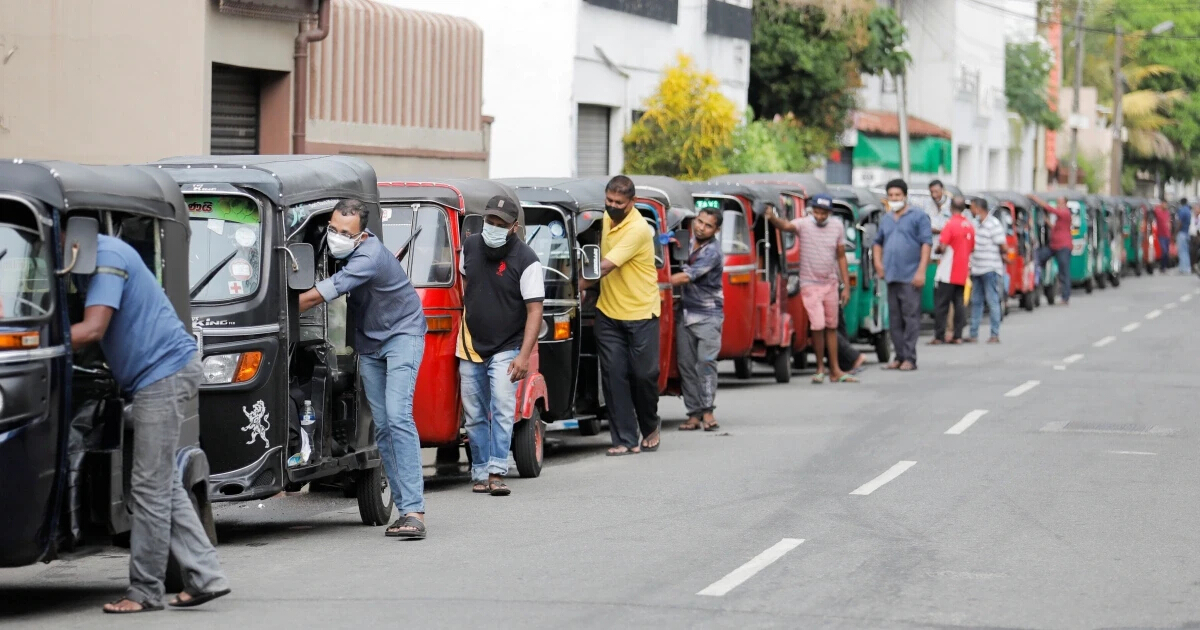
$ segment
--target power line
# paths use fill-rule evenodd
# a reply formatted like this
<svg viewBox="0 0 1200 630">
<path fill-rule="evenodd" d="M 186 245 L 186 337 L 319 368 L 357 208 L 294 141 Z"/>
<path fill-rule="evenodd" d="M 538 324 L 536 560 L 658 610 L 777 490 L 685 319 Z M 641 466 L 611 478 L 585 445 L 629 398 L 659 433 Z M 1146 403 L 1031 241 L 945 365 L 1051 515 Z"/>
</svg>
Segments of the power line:
<svg viewBox="0 0 1200 630">
<path fill-rule="evenodd" d="M 1016 12 L 978 0 L 968 0 L 969 2 L 982 7 L 988 8 L 1003 14 L 1024 19 L 1032 20 L 1044 25 L 1052 25 L 1056 24 L 1064 28 L 1074 29 L 1074 26 L 1061 21 L 1047 20 L 1038 17 Z M 1148 39 L 1153 39 L 1183 41 L 1200 41 L 1200 36 L 1156 35 L 1148 32 L 1144 37 Z M 1084 26 L 1082 30 L 1088 33 L 1101 34 L 1110 36 L 1115 35 L 1115 31 L 1094 28 Z"/>
</svg>

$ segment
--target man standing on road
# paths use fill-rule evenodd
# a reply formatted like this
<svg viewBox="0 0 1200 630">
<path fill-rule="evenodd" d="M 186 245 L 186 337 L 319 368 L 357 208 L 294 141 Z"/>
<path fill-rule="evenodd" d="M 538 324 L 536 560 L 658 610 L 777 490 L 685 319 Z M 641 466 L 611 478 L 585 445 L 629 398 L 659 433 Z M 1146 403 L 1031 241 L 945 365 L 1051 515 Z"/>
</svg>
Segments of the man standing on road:
<svg viewBox="0 0 1200 630">
<path fill-rule="evenodd" d="M 883 218 L 873 246 L 873 256 L 877 274 L 886 281 L 892 340 L 895 350 L 895 359 L 884 368 L 908 371 L 917 370 L 916 346 L 920 330 L 920 304 L 932 242 L 930 218 L 925 212 L 914 212 L 909 208 L 907 198 L 907 185 L 901 178 L 889 181 L 886 187 L 889 211 Z"/>
<path fill-rule="evenodd" d="M 1071 291 L 1070 270 L 1070 262 L 1072 246 L 1071 214 L 1066 197 L 1059 197 L 1054 205 L 1047 204 L 1036 198 L 1034 200 L 1046 211 L 1045 220 L 1050 227 L 1049 243 L 1039 248 L 1036 256 L 1038 269 L 1043 270 L 1046 264 L 1051 258 L 1055 258 L 1058 269 L 1057 277 L 1061 285 L 1062 306 L 1068 306 Z"/>
<path fill-rule="evenodd" d="M 345 263 L 342 269 L 299 297 L 300 312 L 349 293 L 349 305 L 356 318 L 355 348 L 359 355 L 360 377 L 374 418 L 376 441 L 394 501 L 401 516 L 385 530 L 385 536 L 409 539 L 425 539 L 423 480 L 420 446 L 413 416 L 413 397 L 427 329 L 421 302 L 402 265 L 377 236 L 368 231 L 369 208 L 359 200 L 342 200 L 335 206 L 328 225 L 326 238 L 329 254 Z"/>
<path fill-rule="evenodd" d="M 1189 235 L 1192 217 L 1192 211 L 1186 198 L 1181 199 L 1179 208 L 1177 212 L 1178 222 L 1178 231 L 1176 235 L 1177 250 L 1179 259 L 1178 270 L 1181 275 L 1187 275 L 1191 273 L 1191 265 Z"/>
<path fill-rule="evenodd" d="M 833 382 L 857 382 L 856 378 L 844 373 L 838 363 L 838 349 L 837 328 L 840 305 L 844 305 L 849 299 L 849 285 L 843 281 L 849 277 L 845 254 L 844 225 L 838 218 L 831 218 L 832 198 L 826 195 L 818 195 L 813 198 L 810 215 L 798 218 L 790 222 L 777 216 L 772 208 L 767 209 L 766 217 L 778 230 L 797 234 L 800 246 L 800 263 L 799 274 L 802 301 L 809 318 L 818 372 L 812 377 L 813 384 L 822 384 L 826 378 L 826 363 Z"/>
<path fill-rule="evenodd" d="M 1169 269 L 1170 253 L 1170 245 L 1172 241 L 1172 231 L 1170 215 L 1166 208 L 1166 204 L 1164 200 L 1160 200 L 1156 205 L 1154 210 L 1157 236 L 1160 253 L 1160 270 L 1166 273 Z"/>
<path fill-rule="evenodd" d="M 969 262 L 975 246 L 975 229 L 963 215 L 966 208 L 965 198 L 955 195 L 951 208 L 952 215 L 939 235 L 937 252 L 943 254 L 935 276 L 935 322 L 934 337 L 929 343 L 936 346 L 947 342 L 961 345 L 966 316 L 963 300 L 965 286 L 969 273 Z M 954 321 L 951 340 L 946 339 L 947 321 L 952 304 Z"/>
<path fill-rule="evenodd" d="M 613 445 L 607 452 L 607 456 L 620 456 L 657 450 L 660 442 L 660 427 L 658 414 L 659 332 L 660 301 L 654 255 L 654 230 L 633 206 L 634 184 L 627 176 L 619 175 L 612 178 L 606 186 L 605 216 L 602 221 L 600 278 L 595 333 L 602 374 L 602 387 L 609 414 L 610 431 Z M 580 286 L 586 289 L 596 283 L 584 280 Z M 642 438 L 639 445 L 639 428 Z"/>
<path fill-rule="evenodd" d="M 130 585 L 124 597 L 103 607 L 105 613 L 127 614 L 161 610 L 169 551 L 173 553 L 185 576 L 186 588 L 169 605 L 176 607 L 196 606 L 231 592 L 226 577 L 221 570 L 216 553 L 175 468 L 175 455 L 180 433 L 189 406 L 197 398 L 202 369 L 195 339 L 190 336 L 151 271 L 132 247 L 116 237 L 98 236 L 97 270 L 87 283 L 83 321 L 71 326 L 70 337 L 75 350 L 99 341 L 113 376 L 125 394 L 132 396 L 132 411 L 128 419 L 133 431 L 133 458 L 131 482 L 132 523 L 130 543 Z"/>
<path fill-rule="evenodd" d="M 1007 243 L 1005 229 L 1000 220 L 989 214 L 987 200 L 978 197 L 971 200 L 975 236 L 975 247 L 970 259 L 970 269 L 972 284 L 970 332 L 966 342 L 977 343 L 985 299 L 989 310 L 990 324 L 990 336 L 987 343 L 994 344 L 1001 342 L 999 337 L 1002 313 L 1002 299 L 1004 263 L 1003 256 L 1007 255 Z"/>
<path fill-rule="evenodd" d="M 723 220 L 720 210 L 705 208 L 692 220 L 693 244 L 688 260 L 681 271 L 671 276 L 672 286 L 682 286 L 682 309 L 676 324 L 677 361 L 679 368 L 682 392 L 689 419 L 678 428 L 685 431 L 702 429 L 712 431 L 720 428 L 714 417 L 715 397 L 718 383 L 717 360 L 720 351 L 723 320 L 723 256 L 718 236 Z"/>
<path fill-rule="evenodd" d="M 465 424 L 471 455 L 472 492 L 506 497 L 511 492 L 503 480 L 507 472 L 516 408 L 517 383 L 527 376 L 541 326 L 545 291 L 542 267 L 536 253 L 518 236 L 518 205 L 511 200 L 496 195 L 485 206 L 485 224 L 480 234 L 470 236 L 463 242 L 461 270 L 465 283 L 463 323 L 459 331 L 457 350 Z"/>
<path fill-rule="evenodd" d="M 931 223 L 931 232 L 935 237 L 940 234 L 946 224 L 952 218 L 952 199 L 945 192 L 943 183 L 935 178 L 929 185 L 930 198 L 924 209 L 929 216 Z M 933 259 L 937 259 L 937 252 L 932 253 Z"/>
</svg>

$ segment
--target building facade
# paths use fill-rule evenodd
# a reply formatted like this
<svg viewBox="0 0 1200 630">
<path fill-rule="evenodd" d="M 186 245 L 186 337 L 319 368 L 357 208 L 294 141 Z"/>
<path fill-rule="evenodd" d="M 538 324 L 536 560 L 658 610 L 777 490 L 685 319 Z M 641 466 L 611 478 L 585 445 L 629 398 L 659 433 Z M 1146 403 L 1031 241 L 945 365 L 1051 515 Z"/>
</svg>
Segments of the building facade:
<svg viewBox="0 0 1200 630">
<path fill-rule="evenodd" d="M 657 87 L 665 68 L 675 63 L 679 52 L 689 55 L 700 69 L 710 71 L 719 79 L 722 91 L 743 111 L 746 105 L 749 76 L 751 21 L 751 0 L 382 0 L 397 6 L 442 12 L 471 19 L 484 29 L 484 111 L 495 117 L 491 139 L 491 176 L 593 176 L 621 172 L 624 160 L 622 138 Z"/>
<path fill-rule="evenodd" d="M 48 0 L 0 3 L 0 37 L 9 61 L 0 66 L 0 156 L 63 159 L 88 163 L 137 163 L 178 155 L 293 152 L 295 42 L 300 31 L 318 26 L 322 6 L 326 3 L 327 37 L 308 47 L 305 151 L 357 155 L 372 163 L 382 179 L 417 174 L 487 176 L 489 120 L 482 115 L 482 31 L 468 20 L 406 10 L 362 0 Z"/>
</svg>

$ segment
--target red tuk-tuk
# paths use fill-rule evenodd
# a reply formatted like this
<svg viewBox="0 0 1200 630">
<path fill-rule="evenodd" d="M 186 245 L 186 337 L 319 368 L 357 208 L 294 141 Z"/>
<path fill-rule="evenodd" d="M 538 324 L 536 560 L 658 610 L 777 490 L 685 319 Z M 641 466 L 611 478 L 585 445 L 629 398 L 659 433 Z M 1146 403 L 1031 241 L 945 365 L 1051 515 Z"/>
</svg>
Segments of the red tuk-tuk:
<svg viewBox="0 0 1200 630">
<path fill-rule="evenodd" d="M 1031 311 L 1040 304 L 1040 293 L 1038 289 L 1036 277 L 1036 254 L 1037 248 L 1036 231 L 1033 225 L 1032 201 L 1027 197 L 1014 192 L 1000 191 L 989 193 L 998 199 L 1006 213 L 1002 220 L 1005 225 L 1009 250 L 1013 252 L 1006 261 L 1008 275 L 1010 279 L 1009 297 L 1016 297 L 1024 310 Z"/>
<path fill-rule="evenodd" d="M 712 208 L 723 212 L 722 250 L 725 257 L 724 280 L 724 318 L 720 359 L 734 359 L 736 376 L 742 380 L 752 375 L 752 360 L 772 363 L 777 382 L 784 383 L 790 381 L 793 346 L 798 333 L 789 310 L 787 257 L 782 235 L 765 220 L 765 207 L 781 203 L 778 187 L 742 183 L 711 182 L 690 185 L 696 210 Z"/>
<path fill-rule="evenodd" d="M 458 271 L 463 242 L 467 236 L 482 231 L 486 202 L 496 195 L 508 197 L 515 206 L 520 204 L 514 191 L 501 183 L 478 179 L 379 182 L 383 243 L 403 261 L 410 278 L 422 300 L 428 329 L 422 361 L 416 384 L 413 412 L 422 447 L 439 447 L 439 461 L 458 461 L 458 449 L 465 443 L 456 344 L 463 313 L 463 279 Z M 518 384 L 516 423 L 513 430 L 512 453 L 521 477 L 539 477 L 542 468 L 545 428 L 539 414 L 547 407 L 547 387 L 539 368 L 539 353 L 534 349 L 530 374 Z M 520 234 L 524 236 L 524 217 L 519 215 Z"/>
</svg>

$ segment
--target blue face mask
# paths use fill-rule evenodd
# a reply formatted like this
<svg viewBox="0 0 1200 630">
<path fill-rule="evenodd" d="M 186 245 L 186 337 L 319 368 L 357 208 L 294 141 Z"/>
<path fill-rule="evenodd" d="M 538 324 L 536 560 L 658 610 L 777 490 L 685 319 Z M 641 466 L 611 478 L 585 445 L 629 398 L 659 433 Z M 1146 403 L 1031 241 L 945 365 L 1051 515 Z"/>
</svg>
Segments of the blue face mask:
<svg viewBox="0 0 1200 630">
<path fill-rule="evenodd" d="M 493 249 L 502 247 L 508 241 L 509 229 L 501 226 L 497 226 L 485 223 L 481 233 L 485 245 Z"/>
</svg>

